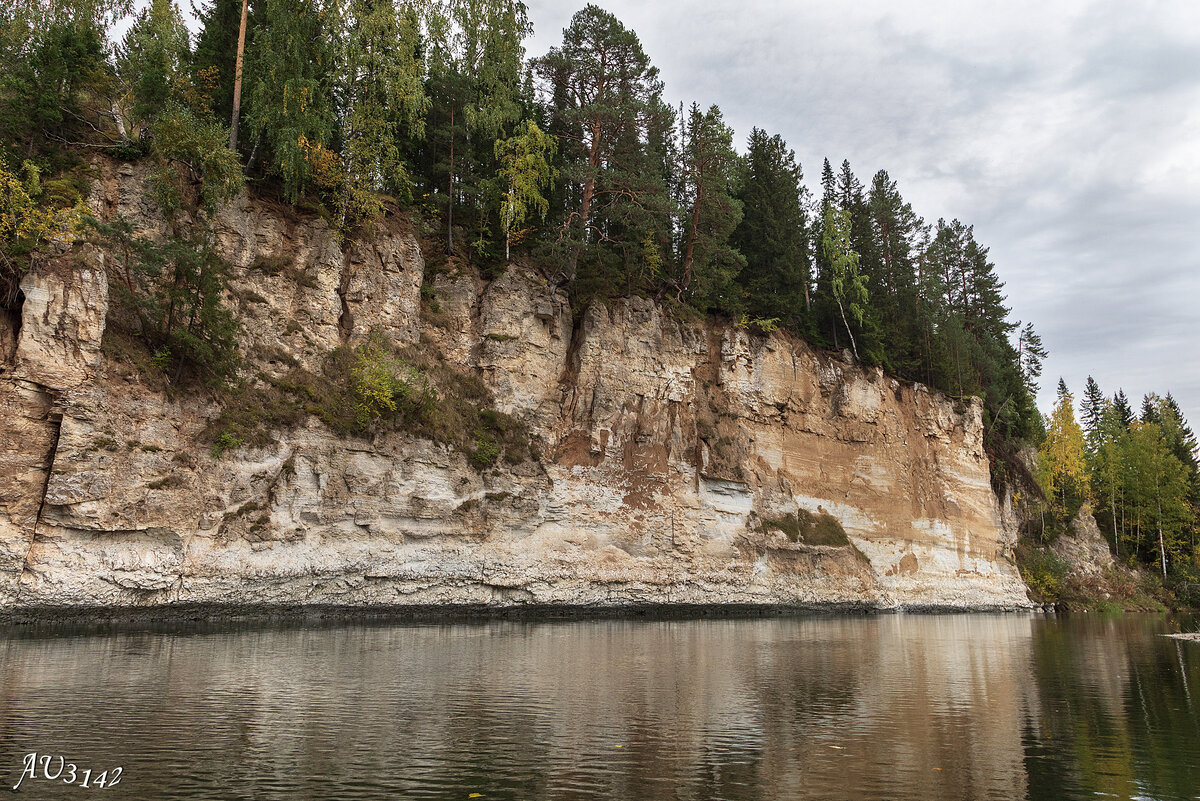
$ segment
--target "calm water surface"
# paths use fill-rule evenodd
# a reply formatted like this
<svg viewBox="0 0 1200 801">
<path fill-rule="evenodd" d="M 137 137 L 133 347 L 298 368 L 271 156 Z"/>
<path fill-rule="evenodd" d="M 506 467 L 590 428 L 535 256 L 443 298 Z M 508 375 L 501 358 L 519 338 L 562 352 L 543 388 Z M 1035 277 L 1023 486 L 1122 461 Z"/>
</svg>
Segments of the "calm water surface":
<svg viewBox="0 0 1200 801">
<path fill-rule="evenodd" d="M 503 622 L 443 625 L 343 625 L 309 628 L 201 629 L 69 636 L 29 630 L 0 632 L 0 790 L 10 793 L 29 751 L 63 756 L 83 769 L 124 768 L 119 787 L 89 790 L 26 777 L 17 795 L 29 798 L 208 799 L 466 799 L 475 792 L 487 799 L 1200 799 L 1200 660 L 1200 646 L 1157 636 L 1179 624 L 1160 617 L 886 616 L 699 621 Z"/>
</svg>

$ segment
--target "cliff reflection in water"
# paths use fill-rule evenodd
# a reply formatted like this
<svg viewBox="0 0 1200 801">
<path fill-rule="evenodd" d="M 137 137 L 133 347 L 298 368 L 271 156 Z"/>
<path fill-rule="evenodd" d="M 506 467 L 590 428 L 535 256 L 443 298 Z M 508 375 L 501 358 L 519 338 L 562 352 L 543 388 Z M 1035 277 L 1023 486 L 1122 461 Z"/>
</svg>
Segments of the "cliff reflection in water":
<svg viewBox="0 0 1200 801">
<path fill-rule="evenodd" d="M 123 798 L 227 798 L 233 793 L 261 798 L 464 798 L 477 791 L 489 799 L 779 799 L 1082 798 L 1105 792 L 1119 798 L 1193 798 L 1200 783 L 1200 735 L 1191 690 L 1200 687 L 1200 646 L 1161 639 L 1159 619 L 1058 621 L 1015 615 L 562 623 L 497 623 L 436 626 L 354 626 L 54 637 L 28 634 L 0 641 L 0 774 L 12 787 L 27 751 L 62 753 L 84 766 L 124 766 Z M 58 797 L 71 789 L 26 780 L 27 797 Z"/>
</svg>

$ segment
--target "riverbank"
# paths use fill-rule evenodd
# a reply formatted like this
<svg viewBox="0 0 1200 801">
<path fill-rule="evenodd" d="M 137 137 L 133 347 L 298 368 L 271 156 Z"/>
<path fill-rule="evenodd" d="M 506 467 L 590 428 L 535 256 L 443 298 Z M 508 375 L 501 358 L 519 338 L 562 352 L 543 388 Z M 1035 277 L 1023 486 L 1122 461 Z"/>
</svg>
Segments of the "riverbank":
<svg viewBox="0 0 1200 801">
<path fill-rule="evenodd" d="M 941 606 L 917 605 L 889 607 L 857 602 L 828 604 L 652 604 L 591 606 L 562 604 L 498 605 L 465 604 L 358 607 L 331 605 L 300 606 L 195 604 L 159 607 L 80 607 L 11 609 L 0 613 L 0 633 L 31 627 L 63 627 L 77 633 L 128 627 L 140 628 L 181 625 L 211 625 L 215 627 L 243 624 L 251 627 L 283 625 L 314 625 L 328 622 L 397 623 L 439 624 L 499 620 L 511 620 L 535 622 L 559 620 L 590 621 L 621 619 L 675 620 L 850 616 L 902 614 L 937 615 L 984 614 L 1053 614 L 1053 607 L 977 606 Z"/>
</svg>

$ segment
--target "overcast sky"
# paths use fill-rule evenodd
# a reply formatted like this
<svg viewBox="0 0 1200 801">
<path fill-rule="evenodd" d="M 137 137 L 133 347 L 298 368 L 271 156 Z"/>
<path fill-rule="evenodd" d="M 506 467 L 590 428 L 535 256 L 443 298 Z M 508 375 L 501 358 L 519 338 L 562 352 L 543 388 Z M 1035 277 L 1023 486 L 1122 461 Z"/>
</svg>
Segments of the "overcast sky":
<svg viewBox="0 0 1200 801">
<path fill-rule="evenodd" d="M 1122 386 L 1136 407 L 1145 391 L 1173 392 L 1193 425 L 1200 425 L 1200 80 L 1200 3 L 1193 0 L 1092 2 L 1059 0 L 979 2 L 703 0 L 699 2 L 609 0 L 600 4 L 637 32 L 649 57 L 660 68 L 669 101 L 720 105 L 742 146 L 753 125 L 782 135 L 798 154 L 810 188 L 817 187 L 823 157 L 836 166 L 845 158 L 865 184 L 878 169 L 886 169 L 919 215 L 971 223 L 1005 281 L 1014 319 L 1033 322 L 1049 350 L 1039 404 L 1048 412 L 1061 375 L 1078 398 L 1089 373 L 1109 395 Z M 582 2 L 527 0 L 535 34 L 528 51 L 537 56 L 561 41 L 561 32 Z"/>
</svg>

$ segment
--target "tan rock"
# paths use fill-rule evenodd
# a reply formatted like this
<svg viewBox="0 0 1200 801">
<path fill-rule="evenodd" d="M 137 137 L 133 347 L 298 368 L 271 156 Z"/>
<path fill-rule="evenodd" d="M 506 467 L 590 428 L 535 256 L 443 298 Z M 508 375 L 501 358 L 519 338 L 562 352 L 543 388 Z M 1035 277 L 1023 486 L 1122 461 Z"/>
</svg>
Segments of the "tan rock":
<svg viewBox="0 0 1200 801">
<path fill-rule="evenodd" d="M 376 333 L 441 354 L 484 379 L 501 410 L 526 422 L 542 448 L 542 461 L 477 472 L 461 452 L 398 431 L 369 440 L 338 438 L 313 418 L 259 449 L 238 448 L 215 460 L 203 430 L 218 409 L 201 395 L 163 396 L 108 369 L 102 359 L 104 272 L 77 267 L 31 278 L 14 371 L 1 373 L 0 608 L 12 612 L 87 605 L 152 606 L 185 603 L 383 606 L 418 604 L 738 604 L 1012 608 L 1030 605 L 1009 553 L 1013 539 L 990 487 L 979 403 L 957 404 L 925 389 L 820 353 L 788 337 L 674 320 L 648 300 L 635 298 L 589 309 L 574 325 L 566 297 L 529 268 L 515 264 L 490 282 L 464 269 L 435 278 L 436 310 L 421 298 L 424 264 L 418 243 L 403 221 L 385 220 L 377 234 L 343 250 L 323 222 L 242 198 L 215 219 L 219 248 L 234 265 L 231 288 L 251 372 L 280 372 L 293 363 L 315 370 L 331 348 Z M 794 543 L 768 523 L 802 511 L 832 514 L 850 537 L 849 547 Z M 109 170 L 92 200 L 96 208 L 138 211 L 144 176 Z"/>
</svg>

